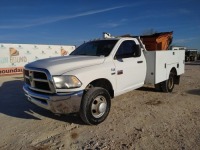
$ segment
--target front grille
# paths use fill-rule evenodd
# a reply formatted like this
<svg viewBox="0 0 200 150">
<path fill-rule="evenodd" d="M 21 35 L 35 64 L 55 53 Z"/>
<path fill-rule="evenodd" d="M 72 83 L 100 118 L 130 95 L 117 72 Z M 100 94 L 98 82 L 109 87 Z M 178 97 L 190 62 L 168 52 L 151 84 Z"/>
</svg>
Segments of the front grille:
<svg viewBox="0 0 200 150">
<path fill-rule="evenodd" d="M 50 91 L 49 83 L 45 82 L 43 82 L 35 81 L 35 87 L 37 88 L 41 88 L 39 89 Z"/>
<path fill-rule="evenodd" d="M 46 75 L 45 71 L 28 69 L 25 69 L 24 72 L 24 78 L 25 78 L 24 80 L 27 85 L 29 85 L 29 88 L 36 91 L 46 93 L 53 93 L 53 88 L 51 84 L 49 83 L 52 83 L 48 80 L 47 73 Z"/>
<path fill-rule="evenodd" d="M 25 79 L 25 83 L 28 83 L 26 84 L 31 85 L 30 80 L 26 78 Z"/>
<path fill-rule="evenodd" d="M 29 76 L 29 71 L 28 70 L 24 70 L 24 74 L 25 76 Z"/>
<path fill-rule="evenodd" d="M 38 72 L 34 71 L 33 74 L 34 78 L 45 79 L 47 80 L 47 78 L 46 74 L 42 72 Z"/>
</svg>

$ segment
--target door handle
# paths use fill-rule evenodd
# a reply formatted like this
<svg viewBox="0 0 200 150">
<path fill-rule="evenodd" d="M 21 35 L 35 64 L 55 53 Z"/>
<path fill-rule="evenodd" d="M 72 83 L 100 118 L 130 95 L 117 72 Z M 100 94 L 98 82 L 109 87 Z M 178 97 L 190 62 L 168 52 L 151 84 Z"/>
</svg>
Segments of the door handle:
<svg viewBox="0 0 200 150">
<path fill-rule="evenodd" d="M 119 75 L 123 74 L 123 70 L 118 70 L 117 73 L 117 75 Z"/>
<path fill-rule="evenodd" d="M 137 63 L 143 63 L 143 61 L 137 61 Z"/>
</svg>

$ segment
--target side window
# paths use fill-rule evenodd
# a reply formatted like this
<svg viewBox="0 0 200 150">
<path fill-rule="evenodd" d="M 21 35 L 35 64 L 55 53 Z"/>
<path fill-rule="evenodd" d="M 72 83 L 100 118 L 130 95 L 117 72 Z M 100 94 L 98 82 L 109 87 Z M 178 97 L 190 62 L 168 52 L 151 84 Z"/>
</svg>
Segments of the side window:
<svg viewBox="0 0 200 150">
<path fill-rule="evenodd" d="M 116 53 L 115 58 L 119 59 L 120 58 L 124 58 L 135 57 L 139 57 L 141 55 L 141 51 L 139 45 L 137 45 L 134 41 L 130 40 L 129 40 L 122 42 L 122 43 L 118 49 Z"/>
</svg>

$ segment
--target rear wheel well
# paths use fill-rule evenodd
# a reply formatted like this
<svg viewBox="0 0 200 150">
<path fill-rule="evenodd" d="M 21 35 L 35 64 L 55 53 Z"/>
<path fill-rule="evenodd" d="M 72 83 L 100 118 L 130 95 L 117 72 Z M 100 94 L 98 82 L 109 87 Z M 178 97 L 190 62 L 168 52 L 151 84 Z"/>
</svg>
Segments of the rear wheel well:
<svg viewBox="0 0 200 150">
<path fill-rule="evenodd" d="M 103 79 L 98 79 L 93 81 L 86 86 L 86 90 L 84 91 L 86 91 L 91 88 L 94 87 L 99 87 L 103 88 L 107 90 L 111 97 L 112 98 L 114 98 L 114 91 L 112 85 L 109 80 L 105 79 L 101 78 Z"/>
<path fill-rule="evenodd" d="M 170 72 L 174 73 L 174 75 L 177 75 L 177 72 L 175 67 L 173 67 Z"/>
<path fill-rule="evenodd" d="M 179 84 L 180 80 L 180 76 L 178 74 L 177 76 L 177 71 L 175 67 L 173 67 L 170 72 L 171 73 L 173 73 L 174 77 L 174 84 Z"/>
</svg>

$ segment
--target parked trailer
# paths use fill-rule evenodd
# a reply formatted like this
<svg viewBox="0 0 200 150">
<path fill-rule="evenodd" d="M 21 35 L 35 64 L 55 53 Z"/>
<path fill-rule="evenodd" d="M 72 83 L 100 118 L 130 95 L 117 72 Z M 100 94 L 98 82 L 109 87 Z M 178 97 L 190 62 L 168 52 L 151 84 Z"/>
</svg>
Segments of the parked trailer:
<svg viewBox="0 0 200 150">
<path fill-rule="evenodd" d="M 191 61 L 196 61 L 198 57 L 198 53 L 197 49 L 186 49 L 185 54 L 185 60 L 186 62 Z"/>
</svg>

